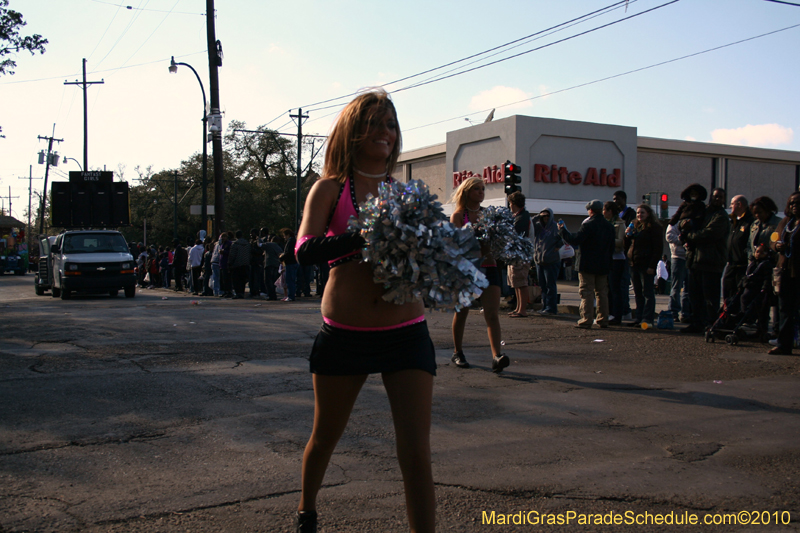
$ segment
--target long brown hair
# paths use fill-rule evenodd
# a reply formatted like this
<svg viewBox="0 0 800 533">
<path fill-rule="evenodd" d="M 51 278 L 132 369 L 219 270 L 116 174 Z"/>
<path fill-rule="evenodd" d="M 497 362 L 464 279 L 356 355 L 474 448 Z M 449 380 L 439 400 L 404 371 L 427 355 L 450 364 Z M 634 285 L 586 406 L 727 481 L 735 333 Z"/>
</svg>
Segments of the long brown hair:
<svg viewBox="0 0 800 533">
<path fill-rule="evenodd" d="M 402 138 L 395 108 L 388 94 L 382 89 L 375 89 L 361 94 L 349 103 L 340 113 L 335 124 L 330 132 L 323 171 L 323 177 L 334 179 L 342 183 L 352 174 L 354 165 L 354 158 L 359 149 L 361 144 L 369 133 L 369 128 L 387 113 L 391 114 L 397 124 L 397 138 L 391 154 L 387 161 L 387 172 L 393 172 L 399 156 L 402 143 Z M 366 131 L 363 135 L 359 130 L 366 125 Z"/>
<path fill-rule="evenodd" d="M 656 216 L 651 206 L 647 204 L 642 204 L 637 207 L 637 210 L 641 208 L 645 210 L 648 214 L 648 216 L 642 224 L 637 219 L 634 226 L 639 230 L 653 227 L 657 221 Z"/>
</svg>

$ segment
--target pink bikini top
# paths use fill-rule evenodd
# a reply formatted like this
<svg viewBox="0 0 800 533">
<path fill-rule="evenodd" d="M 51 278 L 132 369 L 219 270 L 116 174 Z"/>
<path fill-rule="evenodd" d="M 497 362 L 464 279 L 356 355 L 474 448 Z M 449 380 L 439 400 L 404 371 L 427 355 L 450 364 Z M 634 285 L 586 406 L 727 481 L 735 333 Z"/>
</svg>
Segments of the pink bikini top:
<svg viewBox="0 0 800 533">
<path fill-rule="evenodd" d="M 341 188 L 332 214 L 328 222 L 327 230 L 325 234 L 326 237 L 334 236 L 344 234 L 348 229 L 348 222 L 351 216 L 358 217 L 359 212 L 358 203 L 355 194 L 355 188 L 354 179 L 351 174 Z M 360 258 L 360 249 L 328 262 L 330 267 L 338 266 L 350 260 Z M 349 198 L 351 201 L 341 201 L 342 197 Z M 391 182 L 394 179 L 389 176 L 387 180 Z"/>
</svg>

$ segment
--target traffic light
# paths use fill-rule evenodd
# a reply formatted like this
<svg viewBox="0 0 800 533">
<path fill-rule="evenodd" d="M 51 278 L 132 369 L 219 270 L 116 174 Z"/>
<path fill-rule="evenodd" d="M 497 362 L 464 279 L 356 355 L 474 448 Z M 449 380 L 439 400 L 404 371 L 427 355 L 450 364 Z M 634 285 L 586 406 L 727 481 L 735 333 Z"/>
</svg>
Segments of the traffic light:
<svg viewBox="0 0 800 533">
<path fill-rule="evenodd" d="M 662 192 L 660 195 L 660 219 L 668 219 L 669 217 L 668 206 L 669 208 L 668 201 L 668 194 Z"/>
<path fill-rule="evenodd" d="M 647 193 L 642 196 L 642 203 L 647 205 L 651 205 L 651 198 L 653 193 Z"/>
<path fill-rule="evenodd" d="M 504 173 L 505 194 L 509 195 L 520 190 L 517 184 L 521 183 L 521 177 L 518 175 L 521 171 L 521 167 L 507 160 L 503 167 Z"/>
</svg>

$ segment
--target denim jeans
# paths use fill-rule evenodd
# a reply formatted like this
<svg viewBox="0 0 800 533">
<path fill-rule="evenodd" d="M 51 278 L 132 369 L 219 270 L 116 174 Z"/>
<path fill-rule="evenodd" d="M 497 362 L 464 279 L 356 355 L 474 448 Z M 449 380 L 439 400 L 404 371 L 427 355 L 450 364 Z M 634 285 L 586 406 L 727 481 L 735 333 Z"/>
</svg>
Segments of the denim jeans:
<svg viewBox="0 0 800 533">
<path fill-rule="evenodd" d="M 536 264 L 538 281 L 542 291 L 542 295 L 543 311 L 553 313 L 557 313 L 557 286 L 556 281 L 558 277 L 560 265 L 559 262 L 548 264 Z"/>
<path fill-rule="evenodd" d="M 269 299 L 273 300 L 277 300 L 277 294 L 275 284 L 279 277 L 278 266 L 267 266 L 264 270 L 264 282 L 267 294 Z"/>
<path fill-rule="evenodd" d="M 631 270 L 630 263 L 626 260 L 624 263 L 624 267 L 621 280 L 622 290 L 621 294 L 622 298 L 621 301 L 622 308 L 621 315 L 631 313 L 629 294 L 631 281 Z M 622 319 L 622 316 L 618 317 Z"/>
<path fill-rule="evenodd" d="M 636 305 L 636 310 L 635 319 L 639 322 L 645 322 L 651 325 L 654 325 L 655 310 L 654 273 L 651 274 L 647 273 L 647 269 L 634 266 L 630 268 L 634 289 Z"/>
<path fill-rule="evenodd" d="M 212 263 L 213 285 L 213 290 L 214 296 L 219 296 L 221 293 L 221 279 L 220 268 L 219 263 Z"/>
<path fill-rule="evenodd" d="M 687 319 L 691 319 L 691 306 L 689 294 L 688 277 L 688 270 L 686 266 L 686 260 L 682 258 L 673 258 L 671 260 L 671 287 L 669 309 L 672 313 L 674 318 L 678 319 L 680 314 Z"/>
<path fill-rule="evenodd" d="M 297 274 L 299 266 L 297 263 L 292 265 L 286 265 L 286 270 L 287 298 L 292 301 L 295 300 L 296 290 Z"/>
</svg>

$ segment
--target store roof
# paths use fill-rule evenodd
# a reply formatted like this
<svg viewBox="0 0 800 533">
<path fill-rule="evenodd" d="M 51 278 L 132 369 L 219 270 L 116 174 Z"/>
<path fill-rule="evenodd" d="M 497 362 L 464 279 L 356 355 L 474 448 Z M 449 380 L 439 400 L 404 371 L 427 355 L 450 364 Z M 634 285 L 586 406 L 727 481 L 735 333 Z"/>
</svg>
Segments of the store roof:
<svg viewBox="0 0 800 533">
<path fill-rule="evenodd" d="M 21 229 L 25 228 L 26 224 L 18 220 L 13 217 L 6 215 L 0 215 L 0 228 L 8 228 L 17 227 Z"/>
</svg>

